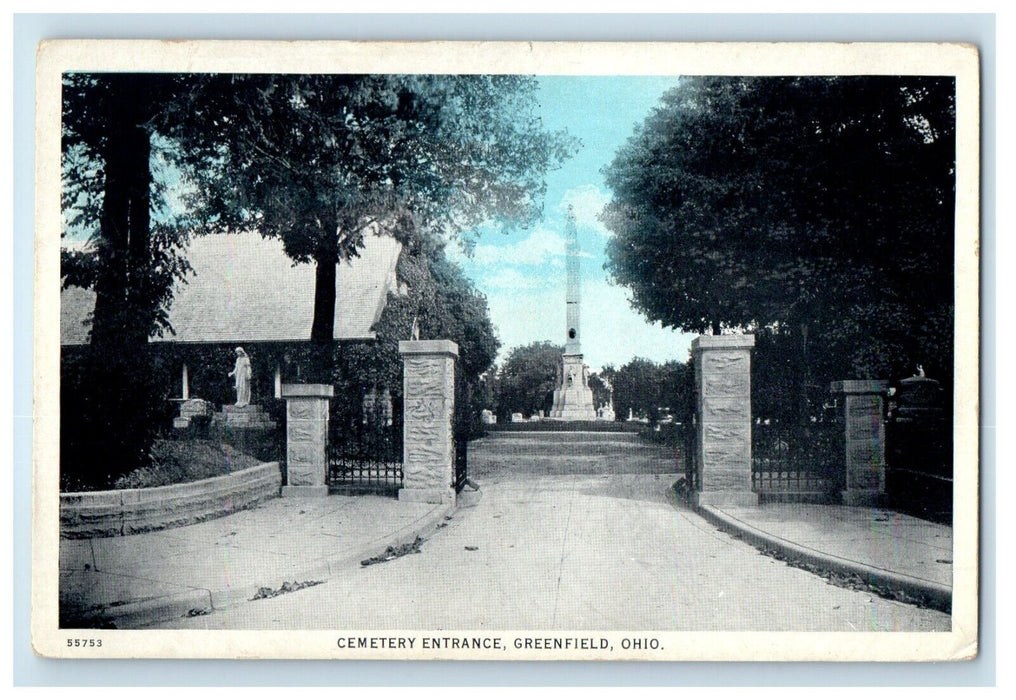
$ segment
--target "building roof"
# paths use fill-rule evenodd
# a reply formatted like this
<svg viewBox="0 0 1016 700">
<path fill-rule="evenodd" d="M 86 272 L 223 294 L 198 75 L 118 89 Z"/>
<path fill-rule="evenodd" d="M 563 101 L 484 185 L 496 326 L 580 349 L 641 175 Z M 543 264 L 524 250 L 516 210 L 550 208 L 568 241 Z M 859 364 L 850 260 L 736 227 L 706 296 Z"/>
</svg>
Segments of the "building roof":
<svg viewBox="0 0 1016 700">
<path fill-rule="evenodd" d="M 296 264 L 284 253 L 281 240 L 263 238 L 256 233 L 194 236 L 185 254 L 193 270 L 188 276 L 186 284 L 178 284 L 169 313 L 169 320 L 174 332 L 153 338 L 152 342 L 209 343 L 292 341 L 309 340 L 314 308 L 315 269 L 314 264 Z M 396 266 L 402 245 L 388 236 L 367 235 L 359 257 L 337 264 L 334 339 L 339 340 L 372 339 L 375 335 L 372 329 L 384 308 L 388 292 L 397 290 Z M 61 345 L 87 345 L 95 296 L 93 291 L 69 286 L 61 295 Z"/>
</svg>

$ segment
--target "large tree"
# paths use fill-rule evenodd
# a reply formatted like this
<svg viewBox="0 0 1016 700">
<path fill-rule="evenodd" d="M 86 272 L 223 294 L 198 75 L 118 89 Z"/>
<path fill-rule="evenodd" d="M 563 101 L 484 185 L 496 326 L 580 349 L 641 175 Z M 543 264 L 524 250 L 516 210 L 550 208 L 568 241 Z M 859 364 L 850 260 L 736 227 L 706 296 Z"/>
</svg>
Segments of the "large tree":
<svg viewBox="0 0 1016 700">
<path fill-rule="evenodd" d="M 542 410 L 546 413 L 552 408 L 553 395 L 561 365 L 561 357 L 564 347 L 546 340 L 512 348 L 502 364 L 498 377 L 498 405 L 497 410 L 498 420 L 509 421 L 512 413 L 518 412 L 528 417 Z"/>
<path fill-rule="evenodd" d="M 62 206 L 65 222 L 62 234 L 69 244 L 62 252 L 62 283 L 91 289 L 96 293 L 88 348 L 65 360 L 62 381 L 62 463 L 66 483 L 103 484 L 146 461 L 161 405 L 147 346 L 149 336 L 169 329 L 167 310 L 175 281 L 183 277 L 188 267 L 180 254 L 181 237 L 165 216 L 153 217 L 162 205 L 163 184 L 155 173 L 159 155 L 157 123 L 165 108 L 189 88 L 181 77 L 164 75 L 71 73 L 64 76 L 62 124 Z"/>
<path fill-rule="evenodd" d="M 158 137 L 160 119 L 169 105 L 182 98 L 191 86 L 184 76 L 124 73 L 115 74 L 69 73 L 63 79 L 62 145 L 63 164 L 62 205 L 64 220 L 63 238 L 77 241 L 62 251 L 62 283 L 93 289 L 96 295 L 90 338 L 94 346 L 120 349 L 125 344 L 145 344 L 150 336 L 168 329 L 167 314 L 174 282 L 184 276 L 188 267 L 180 254 L 182 240 L 165 211 L 165 183 L 156 175 L 161 152 Z"/>
<path fill-rule="evenodd" d="M 390 234 L 407 243 L 418 237 L 434 236 L 447 239 L 489 220 L 521 226 L 535 221 L 541 211 L 545 172 L 569 155 L 575 144 L 562 134 L 547 132 L 540 121 L 533 79 L 517 76 L 356 75 L 248 75 L 209 77 L 206 86 L 180 114 L 181 162 L 188 167 L 196 187 L 199 219 L 211 231 L 251 230 L 282 239 L 287 254 L 296 261 L 316 263 L 316 282 L 311 340 L 328 345 L 334 336 L 336 262 L 356 255 L 368 231 Z M 220 129 L 230 130 L 227 143 L 214 136 Z"/>
<path fill-rule="evenodd" d="M 459 355 L 456 365 L 456 427 L 466 428 L 478 423 L 482 405 L 480 376 L 489 368 L 497 354 L 499 344 L 489 313 L 486 299 L 453 261 L 446 256 L 444 244 L 430 239 L 423 239 L 404 248 L 397 267 L 400 289 L 389 293 L 384 310 L 374 328 L 377 337 L 372 343 L 336 348 L 333 375 L 329 380 L 338 387 L 337 398 L 333 405 L 333 415 L 342 422 L 357 414 L 359 398 L 371 391 L 387 391 L 398 400 L 402 393 L 403 363 L 399 350 L 399 341 L 410 339 L 415 322 L 422 339 L 449 339 L 458 345 Z"/>
<path fill-rule="evenodd" d="M 604 174 L 614 196 L 602 217 L 614 235 L 609 243 L 607 268 L 616 280 L 632 290 L 634 305 L 652 320 L 690 332 L 736 328 L 767 328 L 789 339 L 802 357 L 802 377 L 897 376 L 919 362 L 942 378 L 951 376 L 955 120 L 953 80 L 940 78 L 867 76 L 762 78 L 716 77 L 683 78 L 622 148 Z"/>
</svg>

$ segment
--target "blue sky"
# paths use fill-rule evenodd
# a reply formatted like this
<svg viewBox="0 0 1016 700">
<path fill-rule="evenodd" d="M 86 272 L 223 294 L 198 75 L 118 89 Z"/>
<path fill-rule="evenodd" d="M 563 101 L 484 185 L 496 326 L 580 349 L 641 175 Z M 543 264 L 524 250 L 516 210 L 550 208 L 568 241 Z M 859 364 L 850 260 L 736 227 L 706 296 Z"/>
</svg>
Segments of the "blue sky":
<svg viewBox="0 0 1016 700">
<path fill-rule="evenodd" d="M 582 149 L 560 169 L 548 174 L 543 220 L 528 230 L 482 235 L 471 260 L 455 255 L 465 272 L 488 298 L 491 316 L 502 343 L 501 359 L 513 347 L 540 340 L 565 341 L 564 227 L 567 205 L 574 205 L 582 257 L 581 345 L 586 361 L 594 371 L 609 363 L 618 367 L 637 355 L 661 362 L 672 359 L 685 361 L 692 336 L 646 323 L 644 317 L 630 308 L 626 289 L 611 285 L 603 268 L 609 233 L 596 217 L 611 197 L 600 170 L 611 162 L 617 150 L 658 103 L 661 95 L 678 82 L 676 77 L 625 76 L 546 76 L 539 78 L 539 95 L 544 123 L 550 130 L 565 129 L 582 141 Z"/>
</svg>

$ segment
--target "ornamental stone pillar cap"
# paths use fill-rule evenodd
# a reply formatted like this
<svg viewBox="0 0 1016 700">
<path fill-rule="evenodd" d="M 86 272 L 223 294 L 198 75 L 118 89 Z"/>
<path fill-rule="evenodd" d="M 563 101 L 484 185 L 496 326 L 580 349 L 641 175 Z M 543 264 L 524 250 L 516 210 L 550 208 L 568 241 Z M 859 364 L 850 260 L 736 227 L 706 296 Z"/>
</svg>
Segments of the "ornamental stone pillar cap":
<svg viewBox="0 0 1016 700">
<path fill-rule="evenodd" d="M 323 384 L 283 384 L 281 388 L 281 394 L 282 398 L 316 397 L 317 398 L 329 398 L 334 397 L 334 386 Z"/>
<path fill-rule="evenodd" d="M 448 356 L 454 358 L 458 358 L 458 346 L 455 342 L 448 340 L 415 340 L 411 341 L 399 341 L 399 351 L 401 355 L 406 356 L 416 355 L 441 356 Z"/>
<path fill-rule="evenodd" d="M 752 334 L 737 334 L 735 335 L 701 335 L 693 339 L 691 348 L 693 352 L 700 352 L 704 350 L 715 349 L 749 349 L 754 347 L 755 343 L 755 336 Z"/>
</svg>

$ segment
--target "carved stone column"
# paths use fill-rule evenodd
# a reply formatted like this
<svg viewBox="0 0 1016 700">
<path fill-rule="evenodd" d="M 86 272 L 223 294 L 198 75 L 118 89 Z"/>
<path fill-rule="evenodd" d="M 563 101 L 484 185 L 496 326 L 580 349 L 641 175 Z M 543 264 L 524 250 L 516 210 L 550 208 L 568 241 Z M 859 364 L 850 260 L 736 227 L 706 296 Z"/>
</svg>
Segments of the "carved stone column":
<svg viewBox="0 0 1016 700">
<path fill-rule="evenodd" d="M 883 380 L 846 380 L 831 383 L 831 391 L 841 397 L 845 438 L 845 488 L 842 495 L 844 505 L 877 505 L 885 499 L 885 433 L 883 403 L 883 396 L 888 387 L 888 382 Z"/>
<path fill-rule="evenodd" d="M 282 496 L 324 496 L 328 495 L 327 476 L 328 463 L 327 448 L 330 398 L 334 396 L 334 387 L 329 385 L 311 384 L 284 384 L 282 388 L 282 397 L 287 401 L 287 481 L 282 490 Z"/>
<path fill-rule="evenodd" d="M 692 342 L 697 393 L 697 422 L 696 445 L 699 469 L 698 485 L 695 497 L 696 505 L 756 505 L 759 497 L 751 491 L 751 427 L 750 354 L 755 342 L 754 335 L 744 335 L 700 336 Z"/>
<path fill-rule="evenodd" d="M 455 363 L 458 356 L 458 345 L 449 340 L 426 340 L 422 341 L 400 341 L 399 349 L 404 361 L 404 482 L 399 494 L 399 500 L 432 503 L 455 502 L 453 428 Z"/>
</svg>

